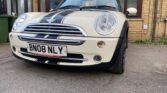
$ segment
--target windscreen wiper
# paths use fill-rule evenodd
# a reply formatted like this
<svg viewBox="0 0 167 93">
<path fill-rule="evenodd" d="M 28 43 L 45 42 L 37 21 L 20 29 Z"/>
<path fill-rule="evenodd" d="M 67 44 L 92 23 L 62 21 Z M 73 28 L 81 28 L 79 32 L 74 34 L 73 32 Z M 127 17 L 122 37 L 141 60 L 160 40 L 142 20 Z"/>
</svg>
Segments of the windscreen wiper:
<svg viewBox="0 0 167 93">
<path fill-rule="evenodd" d="M 98 6 L 93 6 L 81 7 L 81 9 L 91 9 L 89 8 L 98 9 L 107 9 L 116 10 L 116 7 L 104 5 L 96 5 Z"/>
<path fill-rule="evenodd" d="M 70 5 L 66 5 L 68 6 L 64 6 L 57 9 L 76 9 L 74 8 L 80 9 L 80 6 Z"/>
</svg>

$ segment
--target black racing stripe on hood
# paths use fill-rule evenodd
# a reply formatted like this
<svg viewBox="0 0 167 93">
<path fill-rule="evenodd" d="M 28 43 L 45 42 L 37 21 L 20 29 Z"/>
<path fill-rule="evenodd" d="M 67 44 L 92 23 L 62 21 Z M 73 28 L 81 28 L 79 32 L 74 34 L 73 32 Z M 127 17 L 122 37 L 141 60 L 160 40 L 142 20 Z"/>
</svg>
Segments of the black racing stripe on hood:
<svg viewBox="0 0 167 93">
<path fill-rule="evenodd" d="M 47 19 L 48 20 L 52 18 L 51 17 L 55 15 L 55 14 L 59 12 L 54 12 L 52 13 L 51 13 L 45 16 L 40 22 L 41 23 L 48 23 Z"/>
<path fill-rule="evenodd" d="M 69 10 L 69 11 L 60 11 L 60 12 L 56 12 L 46 15 L 41 21 L 40 23 L 61 23 L 64 18 L 65 17 L 73 12 L 72 10 Z M 48 20 L 51 20 L 52 19 L 52 21 L 50 22 Z M 55 16 L 54 18 L 51 17 Z M 56 16 L 55 15 L 56 15 Z"/>
<path fill-rule="evenodd" d="M 65 11 L 59 14 L 55 17 L 54 18 L 52 22 L 53 23 L 61 23 L 64 18 L 65 17 L 73 12 L 72 10 L 68 11 Z"/>
</svg>

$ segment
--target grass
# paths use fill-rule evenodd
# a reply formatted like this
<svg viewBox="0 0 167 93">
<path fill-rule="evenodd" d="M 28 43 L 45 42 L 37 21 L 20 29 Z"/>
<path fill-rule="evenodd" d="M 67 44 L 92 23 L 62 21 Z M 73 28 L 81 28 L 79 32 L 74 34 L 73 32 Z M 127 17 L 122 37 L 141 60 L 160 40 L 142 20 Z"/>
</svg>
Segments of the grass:
<svg viewBox="0 0 167 93">
<path fill-rule="evenodd" d="M 154 42 L 153 42 L 150 40 L 138 40 L 133 43 L 140 44 L 150 44 L 163 45 L 167 45 L 167 38 L 160 38 L 160 39 Z"/>
<path fill-rule="evenodd" d="M 158 43 L 163 45 L 167 45 L 167 38 L 160 38 L 162 39 L 158 40 Z"/>
<path fill-rule="evenodd" d="M 152 44 L 151 40 L 138 40 L 133 43 L 140 44 Z"/>
</svg>

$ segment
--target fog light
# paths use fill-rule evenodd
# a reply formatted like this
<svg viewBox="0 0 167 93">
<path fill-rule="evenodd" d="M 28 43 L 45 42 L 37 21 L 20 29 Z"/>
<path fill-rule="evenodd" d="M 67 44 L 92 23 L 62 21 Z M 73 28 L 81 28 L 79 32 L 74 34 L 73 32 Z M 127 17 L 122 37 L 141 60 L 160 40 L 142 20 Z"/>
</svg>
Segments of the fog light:
<svg viewBox="0 0 167 93">
<path fill-rule="evenodd" d="M 13 46 L 12 48 L 14 52 L 16 52 L 16 48 Z"/>
<path fill-rule="evenodd" d="M 97 55 L 95 56 L 94 57 L 94 61 L 101 61 L 102 59 L 102 57 L 98 55 Z"/>
<path fill-rule="evenodd" d="M 105 46 L 105 42 L 103 41 L 99 41 L 97 44 L 97 45 L 99 48 L 103 48 Z"/>
</svg>

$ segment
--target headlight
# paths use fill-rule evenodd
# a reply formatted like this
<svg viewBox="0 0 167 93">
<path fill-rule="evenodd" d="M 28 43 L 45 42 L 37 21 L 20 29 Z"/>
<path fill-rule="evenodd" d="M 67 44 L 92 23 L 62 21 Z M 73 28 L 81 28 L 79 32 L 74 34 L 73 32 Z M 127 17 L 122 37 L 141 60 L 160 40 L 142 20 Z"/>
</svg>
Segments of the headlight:
<svg viewBox="0 0 167 93">
<path fill-rule="evenodd" d="M 18 18 L 15 22 L 13 26 L 13 29 L 12 30 L 14 31 L 20 27 L 22 26 L 23 22 L 25 22 L 27 18 L 27 16 L 28 15 L 24 14 L 19 17 Z"/>
<path fill-rule="evenodd" d="M 116 27 L 117 23 L 117 18 L 114 14 L 106 13 L 108 14 L 104 14 L 97 19 L 95 28 L 98 34 L 102 35 L 106 35 L 110 34 L 115 30 L 117 26 Z"/>
</svg>

